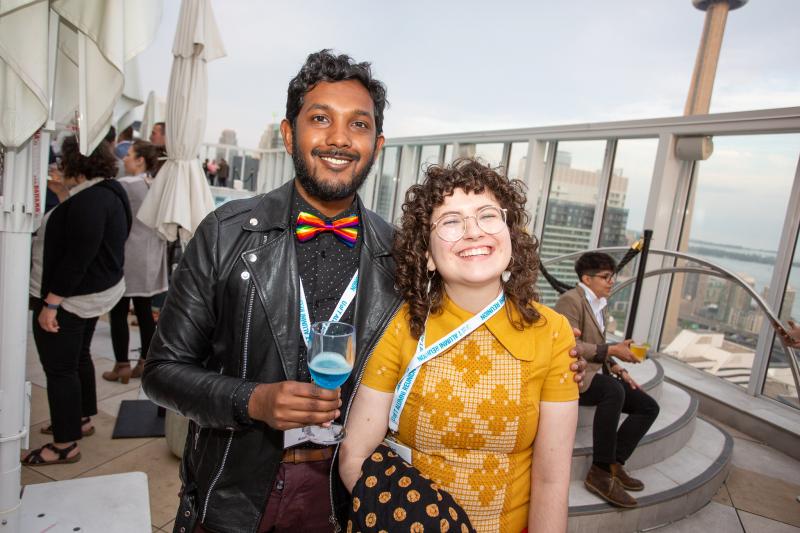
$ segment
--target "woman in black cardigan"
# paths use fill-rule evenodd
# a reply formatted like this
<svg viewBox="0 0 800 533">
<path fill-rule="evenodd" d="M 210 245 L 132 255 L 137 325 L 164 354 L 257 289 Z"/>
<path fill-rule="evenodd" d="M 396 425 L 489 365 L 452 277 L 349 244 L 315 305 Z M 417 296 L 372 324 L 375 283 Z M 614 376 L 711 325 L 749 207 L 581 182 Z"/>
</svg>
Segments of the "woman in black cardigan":
<svg viewBox="0 0 800 533">
<path fill-rule="evenodd" d="M 70 189 L 70 198 L 61 203 L 44 218 L 33 244 L 31 280 L 31 293 L 34 297 L 33 335 L 47 379 L 47 390 L 52 424 L 42 432 L 53 434 L 53 442 L 31 451 L 22 460 L 24 464 L 39 465 L 77 462 L 81 455 L 76 441 L 95 432 L 89 418 L 97 413 L 94 367 L 89 349 L 98 316 L 110 311 L 125 291 L 123 274 L 124 244 L 131 227 L 132 216 L 126 193 L 112 177 L 117 173 L 116 161 L 107 142 L 103 141 L 88 158 L 81 155 L 75 137 L 68 137 L 62 145 L 62 163 L 65 183 Z"/>
</svg>

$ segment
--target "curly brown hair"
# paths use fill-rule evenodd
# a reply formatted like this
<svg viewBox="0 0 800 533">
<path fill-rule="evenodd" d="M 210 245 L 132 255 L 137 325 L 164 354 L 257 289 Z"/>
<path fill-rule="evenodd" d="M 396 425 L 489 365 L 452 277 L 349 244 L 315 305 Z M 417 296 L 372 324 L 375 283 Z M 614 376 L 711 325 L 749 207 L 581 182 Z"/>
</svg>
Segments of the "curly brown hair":
<svg viewBox="0 0 800 533">
<path fill-rule="evenodd" d="M 461 158 L 446 166 L 433 165 L 427 168 L 423 183 L 411 186 L 406 192 L 400 227 L 394 236 L 393 253 L 396 263 L 396 286 L 409 308 L 411 333 L 417 339 L 423 334 L 427 314 L 441 312 L 444 289 L 441 277 L 435 273 L 431 279 L 430 293 L 427 291 L 428 277 L 426 253 L 431 232 L 431 216 L 434 209 L 444 203 L 446 197 L 452 195 L 455 189 L 477 194 L 487 191 L 492 193 L 502 207 L 506 209 L 512 247 L 511 278 L 503 284 L 506 299 L 518 310 L 520 318 L 514 318 L 510 306 L 505 306 L 509 319 L 515 328 L 521 330 L 537 321 L 540 316 L 533 304 L 538 298 L 536 284 L 539 261 L 537 250 L 539 242 L 525 229 L 530 219 L 525 209 L 526 199 L 524 183 L 519 180 L 510 180 L 491 167 L 471 158 Z"/>
<path fill-rule="evenodd" d="M 61 149 L 61 167 L 65 178 L 75 178 L 82 175 L 89 179 L 100 177 L 108 179 L 116 177 L 118 172 L 117 161 L 108 142 L 104 140 L 100 142 L 93 152 L 87 157 L 80 153 L 78 141 L 75 136 L 64 138 Z"/>
</svg>

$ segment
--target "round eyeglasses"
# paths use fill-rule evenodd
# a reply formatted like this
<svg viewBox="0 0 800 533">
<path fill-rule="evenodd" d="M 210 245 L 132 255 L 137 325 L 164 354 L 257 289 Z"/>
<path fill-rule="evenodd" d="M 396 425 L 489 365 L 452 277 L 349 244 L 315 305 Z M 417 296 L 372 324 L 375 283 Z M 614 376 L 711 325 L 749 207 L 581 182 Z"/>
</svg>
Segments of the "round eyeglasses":
<svg viewBox="0 0 800 533">
<path fill-rule="evenodd" d="M 455 242 L 461 239 L 466 232 L 467 224 L 467 219 L 473 218 L 480 229 L 487 234 L 493 235 L 498 233 L 506 227 L 507 210 L 494 206 L 485 206 L 477 211 L 475 215 L 464 216 L 459 213 L 447 213 L 436 220 L 431 226 L 431 230 L 435 232 L 443 240 L 449 242 Z"/>
<path fill-rule="evenodd" d="M 605 273 L 601 274 L 589 274 L 590 277 L 597 277 L 608 283 L 612 283 L 616 282 L 617 276 L 617 274 L 613 273 Z"/>
</svg>

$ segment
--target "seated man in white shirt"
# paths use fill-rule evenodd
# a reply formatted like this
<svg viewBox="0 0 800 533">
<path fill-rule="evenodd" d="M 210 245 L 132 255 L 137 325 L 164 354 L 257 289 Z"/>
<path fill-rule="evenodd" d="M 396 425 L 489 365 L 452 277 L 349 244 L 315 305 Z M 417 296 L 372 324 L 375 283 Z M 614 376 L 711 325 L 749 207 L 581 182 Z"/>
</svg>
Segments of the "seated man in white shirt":
<svg viewBox="0 0 800 533">
<path fill-rule="evenodd" d="M 578 286 L 562 294 L 554 308 L 567 318 L 572 326 L 582 331 L 581 341 L 593 345 L 595 354 L 586 357 L 588 364 L 584 380 L 581 386 L 579 404 L 583 406 L 596 406 L 593 427 L 593 463 L 585 481 L 587 488 L 613 505 L 624 507 L 636 507 L 637 501 L 625 491 L 643 491 L 644 483 L 628 475 L 623 466 L 657 417 L 659 410 L 657 402 L 642 390 L 625 369 L 614 360 L 612 356 L 627 362 L 639 362 L 630 351 L 630 340 L 615 344 L 607 344 L 605 338 L 608 321 L 607 301 L 616 278 L 616 264 L 612 256 L 597 252 L 587 252 L 576 261 L 575 270 L 579 280 Z M 619 426 L 620 413 L 627 413 L 629 417 Z M 607 373 L 599 373 L 602 366 Z"/>
</svg>

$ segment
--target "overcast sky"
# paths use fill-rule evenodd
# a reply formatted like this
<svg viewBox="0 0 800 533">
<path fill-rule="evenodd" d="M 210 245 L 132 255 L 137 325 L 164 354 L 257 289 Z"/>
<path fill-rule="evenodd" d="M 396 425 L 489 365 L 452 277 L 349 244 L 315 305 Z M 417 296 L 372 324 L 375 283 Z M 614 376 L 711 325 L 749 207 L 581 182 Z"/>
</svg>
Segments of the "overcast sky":
<svg viewBox="0 0 800 533">
<path fill-rule="evenodd" d="M 266 125 L 284 116 L 286 87 L 309 53 L 327 47 L 373 63 L 375 74 L 386 83 L 391 106 L 386 114 L 385 128 L 387 137 L 681 115 L 703 26 L 704 13 L 693 7 L 691 0 L 646 0 L 494 1 L 451 0 L 388 2 L 369 0 L 320 1 L 211 0 L 228 56 L 209 64 L 209 115 L 205 140 L 216 143 L 223 128 L 235 129 L 240 146 L 256 147 Z M 712 103 L 712 112 L 800 105 L 800 0 L 753 0 L 729 15 Z M 180 1 L 167 0 L 156 40 L 140 57 L 144 95 L 151 89 L 166 98 L 171 60 L 171 49 Z"/>
<path fill-rule="evenodd" d="M 387 137 L 673 116 L 682 115 L 705 17 L 689 0 L 525 0 L 509 1 L 439 0 L 392 2 L 369 0 L 321 1 L 211 0 L 228 56 L 209 64 L 209 99 L 206 141 L 216 143 L 223 128 L 235 129 L 239 146 L 255 148 L 266 126 L 284 116 L 287 85 L 310 53 L 327 47 L 373 63 L 374 73 L 387 84 L 390 104 L 384 126 Z M 777 246 L 800 143 L 800 135 L 722 143 L 714 160 L 701 164 L 699 195 L 703 197 L 692 237 L 773 250 Z M 752 0 L 729 14 L 710 112 L 800 106 L 800 0 Z M 163 18 L 154 44 L 140 56 L 144 95 L 151 89 L 166 98 L 171 60 L 171 49 L 180 1 L 165 0 Z M 623 169 L 630 178 L 631 219 L 641 219 L 651 172 L 643 152 L 626 158 Z M 591 170 L 601 167 L 602 160 L 583 162 L 580 148 L 573 149 L 573 164 Z M 722 157 L 725 149 L 743 150 L 738 160 Z M 755 157 L 763 147 L 776 162 Z M 751 194 L 760 194 L 763 201 L 754 206 Z M 730 218 L 740 208 L 749 215 Z M 722 196 L 715 192 L 720 185 L 728 191 Z"/>
</svg>

